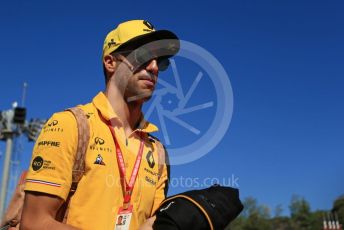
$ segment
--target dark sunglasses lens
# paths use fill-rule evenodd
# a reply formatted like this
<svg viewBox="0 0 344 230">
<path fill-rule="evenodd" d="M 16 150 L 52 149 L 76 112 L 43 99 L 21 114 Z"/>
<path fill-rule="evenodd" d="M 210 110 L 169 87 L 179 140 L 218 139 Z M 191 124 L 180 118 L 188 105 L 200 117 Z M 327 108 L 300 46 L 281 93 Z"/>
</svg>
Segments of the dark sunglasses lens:
<svg viewBox="0 0 344 230">
<path fill-rule="evenodd" d="M 159 71 L 165 71 L 168 67 L 170 64 L 170 62 L 168 58 L 164 57 L 158 57 L 152 53 L 149 49 L 141 48 L 140 48 L 136 50 L 135 51 L 134 55 L 136 63 L 139 66 L 137 67 L 141 67 L 145 65 L 151 61 L 153 59 L 157 59 L 157 60 Z"/>
<path fill-rule="evenodd" d="M 169 67 L 170 63 L 169 59 L 167 58 L 159 58 L 158 61 L 158 65 L 159 71 L 164 71 Z"/>
<path fill-rule="evenodd" d="M 148 62 L 148 61 L 152 59 L 152 55 L 150 51 L 146 49 L 142 48 L 138 48 L 140 49 L 135 50 L 135 60 L 137 63 L 137 64 L 141 65 Z"/>
</svg>

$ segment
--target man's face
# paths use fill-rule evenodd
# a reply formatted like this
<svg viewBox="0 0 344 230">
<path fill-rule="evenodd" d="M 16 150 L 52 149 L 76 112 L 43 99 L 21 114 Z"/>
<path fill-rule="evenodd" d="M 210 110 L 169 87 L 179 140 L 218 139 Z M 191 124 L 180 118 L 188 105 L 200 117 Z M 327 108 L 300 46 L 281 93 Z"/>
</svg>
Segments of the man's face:
<svg viewBox="0 0 344 230">
<path fill-rule="evenodd" d="M 124 89 L 124 98 L 129 102 L 142 102 L 146 101 L 150 99 L 154 91 L 157 81 L 159 70 L 158 64 L 156 59 L 150 60 L 143 65 L 138 67 L 128 58 L 120 54 L 116 59 L 119 60 L 119 64 L 116 73 L 115 73 L 118 77 L 120 87 Z"/>
</svg>

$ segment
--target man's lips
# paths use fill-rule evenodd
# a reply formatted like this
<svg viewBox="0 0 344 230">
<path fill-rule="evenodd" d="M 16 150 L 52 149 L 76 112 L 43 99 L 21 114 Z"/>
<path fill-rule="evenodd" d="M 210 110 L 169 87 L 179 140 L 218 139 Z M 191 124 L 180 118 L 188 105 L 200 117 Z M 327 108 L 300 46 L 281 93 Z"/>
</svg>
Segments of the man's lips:
<svg viewBox="0 0 344 230">
<path fill-rule="evenodd" d="M 149 76 L 141 75 L 143 76 L 139 76 L 139 80 L 145 81 L 147 84 L 152 85 L 154 86 L 156 83 L 155 79 L 154 81 L 155 77 L 153 76 Z"/>
<path fill-rule="evenodd" d="M 155 86 L 155 82 L 153 80 L 147 79 L 140 79 L 140 81 L 143 81 L 146 86 L 153 87 Z"/>
</svg>

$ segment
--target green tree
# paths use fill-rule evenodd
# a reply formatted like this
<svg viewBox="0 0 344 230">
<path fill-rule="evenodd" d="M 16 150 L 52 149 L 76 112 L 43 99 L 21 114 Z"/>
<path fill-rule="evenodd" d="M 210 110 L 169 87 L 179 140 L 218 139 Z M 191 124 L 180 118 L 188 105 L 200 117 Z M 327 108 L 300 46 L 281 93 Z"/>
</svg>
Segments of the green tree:
<svg viewBox="0 0 344 230">
<path fill-rule="evenodd" d="M 267 206 L 263 205 L 258 205 L 256 199 L 251 197 L 248 197 L 243 201 L 244 209 L 241 215 L 231 224 L 230 229 L 237 230 L 268 230 L 273 229 L 269 220 L 270 216 L 270 210 Z"/>
<path fill-rule="evenodd" d="M 295 229 L 305 230 L 310 229 L 311 214 L 310 207 L 309 203 L 303 198 L 297 195 L 293 195 L 291 200 L 290 207 L 289 205 L 291 216 L 292 224 Z"/>
<path fill-rule="evenodd" d="M 274 212 L 274 216 L 277 217 L 281 217 L 283 212 L 283 208 L 281 204 L 279 204 L 275 207 Z"/>
<path fill-rule="evenodd" d="M 276 206 L 275 211 L 275 215 L 272 219 L 270 216 L 270 210 L 267 206 L 258 204 L 256 199 L 251 197 L 246 198 L 243 202 L 244 206 L 244 209 L 240 216 L 233 221 L 225 230 L 291 230 L 321 230 L 323 225 L 323 217 L 327 215 L 330 211 L 319 210 L 312 212 L 309 203 L 302 197 L 293 194 L 290 204 L 290 217 L 286 216 L 282 216 L 282 209 L 281 205 Z M 337 213 L 340 224 L 344 224 L 344 195 L 335 200 L 333 206 L 332 213 Z"/>
<path fill-rule="evenodd" d="M 275 217 L 272 219 L 271 220 L 272 229 L 277 230 L 295 230 L 292 226 L 291 219 L 289 217 L 285 216 L 286 217 L 279 216 L 277 217 Z"/>
<path fill-rule="evenodd" d="M 309 223 L 310 229 L 314 230 L 319 229 L 319 230 L 322 229 L 323 223 L 323 218 L 328 212 L 326 211 L 319 210 L 315 211 L 310 214 L 310 218 Z"/>
<path fill-rule="evenodd" d="M 337 214 L 340 225 L 341 223 L 344 227 L 344 195 L 341 196 L 335 200 L 333 205 L 332 212 L 336 214 Z"/>
</svg>

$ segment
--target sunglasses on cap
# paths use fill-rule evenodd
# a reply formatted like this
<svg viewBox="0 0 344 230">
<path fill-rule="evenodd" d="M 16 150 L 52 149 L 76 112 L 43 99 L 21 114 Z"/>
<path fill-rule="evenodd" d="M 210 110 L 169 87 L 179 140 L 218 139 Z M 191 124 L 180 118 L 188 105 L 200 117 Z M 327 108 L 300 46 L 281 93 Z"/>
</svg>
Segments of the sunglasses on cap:
<svg viewBox="0 0 344 230">
<path fill-rule="evenodd" d="M 169 67 L 170 63 L 170 62 L 167 56 L 159 56 L 151 50 L 145 47 L 141 47 L 133 50 L 127 50 L 114 52 L 113 55 L 120 54 L 126 57 L 134 67 L 134 70 L 145 67 L 154 59 L 158 62 L 157 63 L 159 71 L 164 71 Z"/>
</svg>

